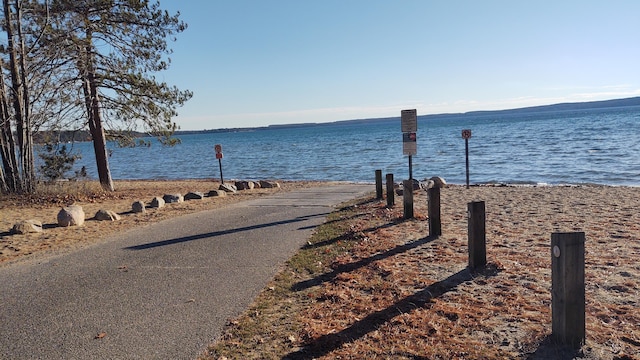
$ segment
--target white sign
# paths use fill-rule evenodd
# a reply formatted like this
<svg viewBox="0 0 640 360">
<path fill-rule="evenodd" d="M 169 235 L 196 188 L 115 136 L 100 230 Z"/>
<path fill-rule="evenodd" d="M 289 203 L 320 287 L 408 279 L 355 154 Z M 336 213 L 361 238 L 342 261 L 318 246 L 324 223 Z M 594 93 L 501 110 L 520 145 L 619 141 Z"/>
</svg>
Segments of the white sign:
<svg viewBox="0 0 640 360">
<path fill-rule="evenodd" d="M 403 154 L 406 155 L 412 156 L 417 154 L 417 140 L 416 133 L 414 132 L 406 132 L 408 133 L 403 133 Z"/>
<path fill-rule="evenodd" d="M 409 110 L 401 110 L 401 128 L 403 133 L 413 133 L 417 132 L 417 109 L 411 109 Z"/>
</svg>

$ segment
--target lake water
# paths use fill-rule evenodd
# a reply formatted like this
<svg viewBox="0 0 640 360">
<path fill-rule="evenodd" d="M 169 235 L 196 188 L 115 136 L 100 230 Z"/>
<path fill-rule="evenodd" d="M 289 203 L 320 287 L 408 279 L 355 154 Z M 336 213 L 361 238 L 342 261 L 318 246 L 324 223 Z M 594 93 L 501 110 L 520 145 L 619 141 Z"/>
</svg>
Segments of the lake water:
<svg viewBox="0 0 640 360">
<path fill-rule="evenodd" d="M 640 185 L 640 106 L 590 110 L 545 112 L 525 114 L 497 114 L 442 116 L 419 116 L 417 136 L 417 154 L 412 157 L 414 179 L 442 176 L 448 183 L 465 184 L 465 143 L 461 136 L 461 129 L 472 129 L 472 137 L 469 141 L 470 183 L 576 184 L 587 183 L 618 185 Z M 409 178 L 408 156 L 404 156 L 399 117 L 365 124 L 342 123 L 295 128 L 279 128 L 251 131 L 184 135 L 178 136 L 183 142 L 175 147 L 164 147 L 157 143 L 148 148 L 119 148 L 110 143 L 110 166 L 113 179 L 181 179 L 220 178 L 218 162 L 215 158 L 214 144 L 222 144 L 224 156 L 222 163 L 225 180 L 237 179 L 322 180 L 373 182 L 376 168 L 394 175 L 396 180 Z M 98 178 L 91 143 L 75 143 L 72 150 L 83 154 L 73 169 L 85 166 L 90 177 Z"/>
</svg>

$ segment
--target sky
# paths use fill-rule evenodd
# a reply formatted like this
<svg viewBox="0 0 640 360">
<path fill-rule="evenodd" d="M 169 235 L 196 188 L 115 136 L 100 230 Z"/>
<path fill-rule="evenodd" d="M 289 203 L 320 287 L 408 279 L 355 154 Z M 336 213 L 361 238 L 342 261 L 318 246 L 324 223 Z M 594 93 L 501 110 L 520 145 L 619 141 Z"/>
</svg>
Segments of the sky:
<svg viewBox="0 0 640 360">
<path fill-rule="evenodd" d="M 602 100 L 640 96 L 640 0 L 546 0 L 524 1 L 498 0 L 441 0 L 160 0 L 161 7 L 173 13 L 179 11 L 188 28 L 172 43 L 171 67 L 156 78 L 194 93 L 193 98 L 179 109 L 175 122 L 184 130 L 252 127 L 294 123 L 316 123 L 369 118 L 399 117 L 402 109 L 416 109 L 419 115 L 505 109 L 558 103 Z"/>
</svg>

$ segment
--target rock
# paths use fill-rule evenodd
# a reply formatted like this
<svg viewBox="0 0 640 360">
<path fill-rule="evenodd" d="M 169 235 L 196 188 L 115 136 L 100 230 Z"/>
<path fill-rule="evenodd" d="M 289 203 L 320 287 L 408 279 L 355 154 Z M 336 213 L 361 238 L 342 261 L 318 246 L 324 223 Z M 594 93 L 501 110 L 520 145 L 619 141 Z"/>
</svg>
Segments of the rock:
<svg viewBox="0 0 640 360">
<path fill-rule="evenodd" d="M 57 215 L 57 219 L 58 225 L 63 227 L 74 226 L 83 226 L 85 219 L 85 214 L 81 206 L 77 205 L 71 205 L 61 209 Z"/>
<path fill-rule="evenodd" d="M 165 194 L 163 197 L 164 200 L 167 204 L 172 203 L 180 203 L 184 201 L 184 197 L 180 194 Z"/>
<path fill-rule="evenodd" d="M 445 188 L 447 184 L 446 183 L 446 182 L 443 178 L 436 176 L 429 178 L 430 181 L 433 181 L 433 187 L 441 188 Z"/>
<path fill-rule="evenodd" d="M 165 206 L 165 200 L 161 197 L 156 196 L 151 200 L 150 205 L 151 208 L 161 208 Z"/>
<path fill-rule="evenodd" d="M 29 219 L 31 220 L 25 220 L 15 223 L 10 233 L 17 234 L 37 233 L 43 231 L 42 223 L 37 220 Z"/>
<path fill-rule="evenodd" d="M 115 212 L 111 210 L 107 210 L 101 209 L 95 214 L 94 218 L 99 221 L 116 221 L 121 219 L 120 215 Z"/>
<path fill-rule="evenodd" d="M 219 187 L 219 190 L 222 190 L 228 193 L 235 193 L 237 192 L 237 188 L 234 185 L 226 183 L 225 184 L 221 184 Z"/>
<path fill-rule="evenodd" d="M 260 183 L 258 182 L 253 182 L 255 190 L 256 189 L 260 189 L 261 187 Z"/>
<path fill-rule="evenodd" d="M 146 212 L 146 210 L 144 202 L 140 201 L 135 201 L 132 205 L 132 211 L 135 213 L 142 213 Z"/>
<path fill-rule="evenodd" d="M 280 183 L 261 180 L 259 183 L 260 183 L 261 188 L 280 188 L 280 185 L 278 184 Z"/>
<path fill-rule="evenodd" d="M 237 190 L 250 190 L 254 188 L 255 186 L 255 184 L 253 182 L 249 181 L 236 181 L 235 184 Z"/>
<path fill-rule="evenodd" d="M 184 197 L 185 200 L 200 200 L 204 198 L 204 194 L 200 192 L 188 192 Z"/>
<path fill-rule="evenodd" d="M 226 196 L 226 192 L 223 190 L 210 190 L 208 194 L 209 197 L 222 197 Z"/>
</svg>

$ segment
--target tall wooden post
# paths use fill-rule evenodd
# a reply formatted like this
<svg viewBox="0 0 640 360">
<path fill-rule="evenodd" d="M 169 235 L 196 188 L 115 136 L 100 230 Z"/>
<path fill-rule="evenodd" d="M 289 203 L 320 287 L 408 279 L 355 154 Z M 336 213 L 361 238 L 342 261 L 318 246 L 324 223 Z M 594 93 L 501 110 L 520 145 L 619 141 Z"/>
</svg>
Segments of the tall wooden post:
<svg viewBox="0 0 640 360">
<path fill-rule="evenodd" d="M 575 232 L 573 233 L 552 233 L 551 238 L 552 272 L 552 335 L 558 342 L 578 348 L 585 340 L 586 333 L 585 326 L 585 232 Z"/>
<path fill-rule="evenodd" d="M 486 227 L 485 202 L 481 201 L 468 203 L 468 239 L 469 261 L 469 268 L 473 270 L 479 268 L 486 266 Z"/>
<path fill-rule="evenodd" d="M 375 170 L 376 193 L 376 199 L 382 199 L 383 197 L 382 177 L 382 170 Z"/>
<path fill-rule="evenodd" d="M 394 178 L 393 174 L 386 174 L 386 182 L 387 204 L 387 208 L 392 208 L 395 204 L 394 182 Z"/>
<path fill-rule="evenodd" d="M 440 191 L 440 187 L 432 187 L 427 190 L 428 200 L 428 207 L 429 229 L 429 236 L 439 236 L 442 234 L 441 225 L 441 212 Z"/>
<path fill-rule="evenodd" d="M 403 197 L 404 219 L 410 219 L 414 217 L 413 196 L 413 180 L 403 180 Z"/>
</svg>

